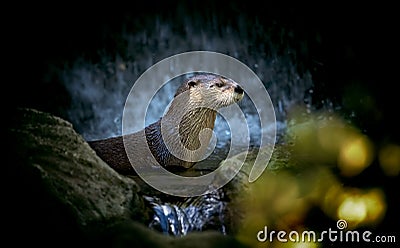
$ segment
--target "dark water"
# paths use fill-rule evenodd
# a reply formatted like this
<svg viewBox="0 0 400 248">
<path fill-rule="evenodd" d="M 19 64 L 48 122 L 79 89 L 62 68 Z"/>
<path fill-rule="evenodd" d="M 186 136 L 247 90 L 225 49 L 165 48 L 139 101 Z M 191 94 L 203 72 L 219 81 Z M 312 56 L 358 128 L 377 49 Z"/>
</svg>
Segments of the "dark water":
<svg viewBox="0 0 400 248">
<path fill-rule="evenodd" d="M 11 85 L 16 96 L 12 103 L 18 106 L 28 106 L 55 113 L 69 120 L 77 131 L 87 140 L 100 139 L 121 134 L 121 122 L 123 106 L 130 89 L 138 77 L 153 64 L 169 56 L 188 51 L 201 50 L 220 52 L 238 59 L 254 71 L 263 82 L 269 93 L 275 108 L 278 135 L 284 133 L 288 113 L 293 107 L 302 106 L 305 114 L 317 110 L 338 111 L 377 141 L 388 140 L 399 140 L 396 123 L 393 119 L 393 97 L 395 93 L 391 91 L 387 72 L 392 67 L 380 56 L 389 52 L 390 15 L 375 6 L 352 8 L 348 6 L 271 6 L 262 7 L 255 3 L 235 1 L 205 1 L 197 2 L 175 1 L 168 3 L 161 1 L 152 1 L 139 8 L 120 5 L 101 7 L 97 10 L 74 6 L 65 6 L 63 13 L 56 7 L 51 11 L 26 13 L 22 11 L 16 16 L 25 19 L 25 25 L 17 28 L 10 36 L 18 38 L 17 49 L 24 56 L 17 56 L 12 62 L 16 77 L 24 83 Z M 226 206 L 219 192 L 201 198 L 202 204 L 192 204 L 190 199 L 179 205 L 172 205 L 155 198 L 147 198 L 154 208 L 154 219 L 150 227 L 174 235 L 184 235 L 191 231 L 204 229 L 209 225 L 225 234 L 223 211 Z M 161 91 L 148 114 L 149 121 L 158 119 L 175 90 L 172 84 Z M 249 125 L 253 143 L 257 144 L 259 126 L 258 117 L 250 102 L 244 99 L 241 105 Z M 216 128 L 220 150 L 229 141 L 230 131 L 222 119 L 218 118 Z M 376 20 L 376 16 L 382 12 L 388 19 Z M 372 101 L 372 107 L 364 106 L 365 101 Z M 136 106 L 139 110 L 145 106 Z"/>
</svg>

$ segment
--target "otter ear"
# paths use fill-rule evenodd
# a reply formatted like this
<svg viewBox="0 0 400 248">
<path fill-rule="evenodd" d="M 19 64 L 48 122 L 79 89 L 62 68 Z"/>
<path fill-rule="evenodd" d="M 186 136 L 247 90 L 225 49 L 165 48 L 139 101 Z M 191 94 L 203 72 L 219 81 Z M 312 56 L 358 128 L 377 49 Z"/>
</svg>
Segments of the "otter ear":
<svg viewBox="0 0 400 248">
<path fill-rule="evenodd" d="M 191 80 L 187 82 L 189 83 L 188 84 L 189 88 L 194 87 L 197 85 L 198 85 L 199 82 L 196 80 Z"/>
</svg>

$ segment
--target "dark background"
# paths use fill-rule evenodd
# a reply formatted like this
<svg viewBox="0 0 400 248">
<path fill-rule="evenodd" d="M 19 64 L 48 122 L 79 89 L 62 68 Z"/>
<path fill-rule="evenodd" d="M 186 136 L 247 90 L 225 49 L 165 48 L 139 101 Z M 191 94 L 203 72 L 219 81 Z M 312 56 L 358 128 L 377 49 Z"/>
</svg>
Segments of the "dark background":
<svg viewBox="0 0 400 248">
<path fill-rule="evenodd" d="M 121 37 L 122 25 L 133 31 L 153 28 L 146 21 L 157 16 L 172 26 L 177 33 L 184 31 L 185 21 L 190 20 L 201 29 L 218 35 L 218 27 L 233 23 L 238 30 L 244 28 L 250 30 L 258 23 L 269 32 L 265 34 L 282 52 L 289 47 L 296 51 L 295 58 L 299 71 L 311 70 L 315 87 L 314 102 L 318 104 L 318 98 L 322 99 L 329 98 L 341 106 L 343 113 L 357 111 L 357 124 L 374 138 L 399 140 L 395 115 L 397 91 L 393 88 L 398 81 L 391 76 L 396 69 L 393 61 L 396 61 L 395 52 L 395 17 L 393 6 L 386 6 L 371 4 L 354 5 L 344 4 L 317 4 L 309 5 L 267 2 L 262 5 L 251 1 L 204 1 L 146 1 L 136 4 L 111 3 L 103 5 L 85 5 L 62 2 L 42 8 L 25 5 L 8 18 L 5 23 L 6 34 L 3 38 L 11 44 L 5 47 L 6 53 L 11 55 L 11 67 L 8 72 L 13 98 L 9 99 L 13 105 L 34 107 L 60 115 L 69 103 L 70 99 L 59 78 L 50 72 L 56 68 L 62 68 L 80 57 L 96 62 L 108 54 L 113 54 L 117 51 L 123 56 L 126 45 Z M 351 89 L 353 101 L 344 102 L 343 97 Z M 369 99 L 372 103 L 372 107 L 364 103 Z M 260 43 L 254 45 L 262 46 L 264 41 L 260 39 Z M 249 32 L 257 34 L 257 30 Z"/>
<path fill-rule="evenodd" d="M 74 4 L 70 2 L 58 2 L 43 8 L 33 5 L 25 5 L 9 7 L 10 15 L 3 20 L 3 39 L 6 43 L 3 51 L 9 56 L 5 62 L 8 66 L 6 71 L 7 79 L 4 83 L 3 108 L 7 111 L 13 111 L 13 107 L 32 107 L 64 117 L 72 98 L 55 72 L 67 68 L 75 60 L 82 57 L 94 63 L 117 52 L 126 60 L 131 59 L 125 52 L 126 45 L 121 37 L 122 24 L 133 31 L 153 28 L 147 22 L 156 16 L 173 26 L 177 33 L 183 32 L 186 20 L 190 20 L 201 29 L 218 34 L 218 27 L 229 24 L 237 28 L 237 32 L 243 29 L 251 30 L 257 22 L 269 32 L 265 34 L 276 46 L 279 52 L 283 53 L 288 46 L 295 51 L 294 56 L 299 72 L 311 71 L 314 85 L 313 103 L 316 109 L 321 108 L 320 103 L 322 99 L 331 99 L 335 105 L 340 106 L 340 111 L 343 116 L 347 117 L 378 145 L 389 142 L 400 144 L 400 138 L 398 128 L 398 93 L 395 87 L 398 82 L 396 75 L 397 47 L 394 36 L 397 32 L 395 7 L 365 3 L 352 6 L 348 4 L 324 3 L 310 5 L 268 2 L 261 4 L 254 1 L 195 1 L 188 3 L 184 1 L 158 1 L 152 0 L 130 5 L 114 2 L 110 2 L 104 5 L 95 4 L 91 5 Z M 399 230 L 393 225 L 398 224 L 399 216 L 396 209 L 398 202 L 396 192 L 397 178 L 387 179 L 377 166 L 371 166 L 365 173 L 343 183 L 352 186 L 366 187 L 380 186 L 385 190 L 389 207 L 384 220 L 380 227 L 382 231 Z M 262 35 L 253 30 L 261 40 L 254 46 L 263 46 Z"/>
</svg>

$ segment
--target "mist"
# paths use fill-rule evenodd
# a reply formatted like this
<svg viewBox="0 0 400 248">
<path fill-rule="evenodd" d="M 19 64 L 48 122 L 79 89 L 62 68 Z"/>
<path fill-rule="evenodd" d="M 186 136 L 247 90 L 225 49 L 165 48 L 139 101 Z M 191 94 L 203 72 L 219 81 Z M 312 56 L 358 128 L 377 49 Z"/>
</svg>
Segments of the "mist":
<svg viewBox="0 0 400 248">
<path fill-rule="evenodd" d="M 133 31 L 128 28 L 129 23 L 122 24 L 121 38 L 126 46 L 125 57 L 115 52 L 110 55 L 102 57 L 100 62 L 95 63 L 80 58 L 74 61 L 69 69 L 63 71 L 62 81 L 71 97 L 71 103 L 67 111 L 68 118 L 82 135 L 88 140 L 101 139 L 114 136 L 121 135 L 121 121 L 124 104 L 130 90 L 140 75 L 152 65 L 171 55 L 187 51 L 213 51 L 229 55 L 241 61 L 254 71 L 264 84 L 270 96 L 275 108 L 278 130 L 282 131 L 285 125 L 286 115 L 289 110 L 295 106 L 303 106 L 311 108 L 311 100 L 309 92 L 313 85 L 311 73 L 307 71 L 300 73 L 293 58 L 294 49 L 286 48 L 285 53 L 279 53 L 280 46 L 273 44 L 261 25 L 257 26 L 252 29 L 239 28 L 239 32 L 234 31 L 235 27 L 242 27 L 246 22 L 242 19 L 237 19 L 236 23 L 223 26 L 216 22 L 200 27 L 199 20 L 195 18 L 184 20 L 184 33 L 176 33 L 170 21 L 164 21 L 160 18 L 153 18 L 148 25 L 153 28 Z M 156 96 L 156 100 L 152 102 L 148 109 L 146 122 L 150 123 L 159 119 L 173 96 L 180 82 L 175 81 L 167 84 Z M 250 99 L 246 98 L 239 104 L 245 113 L 252 136 L 256 144 L 259 127 L 259 118 Z M 219 139 L 224 143 L 229 136 L 229 127 L 222 123 L 224 119 L 218 118 L 216 122 L 216 133 L 220 135 Z M 261 46 L 254 46 L 260 35 L 264 40 Z M 135 106 L 140 111 L 148 107 L 144 106 Z M 220 30 L 216 35 L 215 29 Z"/>
</svg>

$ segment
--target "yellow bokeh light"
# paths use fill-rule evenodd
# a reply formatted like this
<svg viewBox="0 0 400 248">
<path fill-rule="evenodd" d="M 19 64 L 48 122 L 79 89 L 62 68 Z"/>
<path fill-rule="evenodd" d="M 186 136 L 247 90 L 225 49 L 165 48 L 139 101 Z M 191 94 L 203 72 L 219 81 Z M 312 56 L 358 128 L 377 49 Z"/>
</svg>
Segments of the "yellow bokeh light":
<svg viewBox="0 0 400 248">
<path fill-rule="evenodd" d="M 398 145 L 390 144 L 385 146 L 380 150 L 379 155 L 379 162 L 384 172 L 387 176 L 395 176 L 399 175 L 400 169 L 400 146 Z"/>
<path fill-rule="evenodd" d="M 355 191 L 351 190 L 343 194 L 341 197 L 342 200 L 337 210 L 337 216 L 339 219 L 343 219 L 347 221 L 350 227 L 355 227 L 362 224 L 375 224 L 382 218 L 386 211 L 386 205 L 383 192 L 378 189 L 373 189 L 366 192 Z"/>
<path fill-rule="evenodd" d="M 347 221 L 347 222 L 354 223 L 356 224 L 361 222 L 366 218 L 367 214 L 367 207 L 365 203 L 361 197 L 357 196 L 347 196 L 339 207 L 338 210 L 338 215 L 339 219 L 343 219 Z"/>
<path fill-rule="evenodd" d="M 386 204 L 384 194 L 381 189 L 372 189 L 374 190 L 370 190 L 367 194 L 365 194 L 363 198 L 367 207 L 368 213 L 367 217 L 365 221 L 367 223 L 375 223 L 377 222 L 382 218 L 386 211 Z"/>
<path fill-rule="evenodd" d="M 359 135 L 354 135 L 354 137 L 351 137 L 341 146 L 338 157 L 338 165 L 342 172 L 346 176 L 354 176 L 358 174 L 367 167 L 369 166 L 373 158 L 373 151 L 371 142 L 369 141 L 367 137 Z"/>
</svg>

